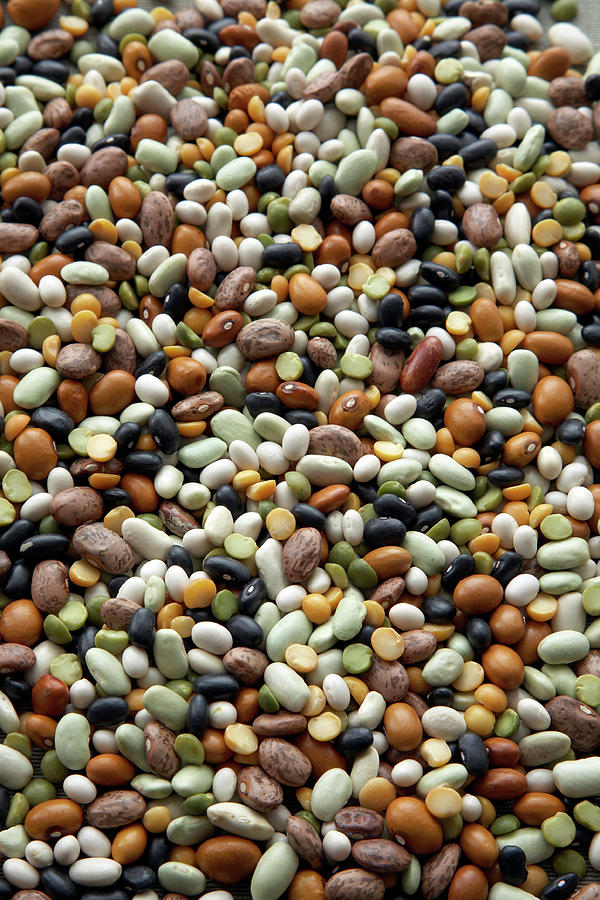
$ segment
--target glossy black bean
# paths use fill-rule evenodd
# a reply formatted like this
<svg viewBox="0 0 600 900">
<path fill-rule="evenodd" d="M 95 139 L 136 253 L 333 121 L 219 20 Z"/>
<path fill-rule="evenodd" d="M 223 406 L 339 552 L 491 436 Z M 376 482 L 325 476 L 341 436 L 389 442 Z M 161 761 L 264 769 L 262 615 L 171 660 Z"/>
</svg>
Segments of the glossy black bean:
<svg viewBox="0 0 600 900">
<path fill-rule="evenodd" d="M 130 900 L 131 896 L 129 892 L 123 889 L 111 887 L 108 888 L 91 890 L 81 894 L 79 900 Z"/>
<path fill-rule="evenodd" d="M 166 560 L 168 566 L 173 565 L 180 566 L 190 577 L 194 570 L 194 565 L 192 557 L 188 551 L 182 546 L 174 543 L 168 552 Z"/>
<path fill-rule="evenodd" d="M 452 58 L 456 58 L 460 56 L 462 47 L 460 40 L 445 40 L 432 45 L 430 51 L 434 59 L 438 60 L 451 57 Z"/>
<path fill-rule="evenodd" d="M 351 484 L 351 488 L 352 492 L 357 494 L 360 500 L 363 505 L 374 502 L 377 497 L 377 485 L 375 480 L 368 482 L 359 482 L 353 481 Z"/>
<path fill-rule="evenodd" d="M 292 98 L 289 96 L 285 90 L 278 90 L 273 94 L 271 98 L 271 102 L 274 102 L 280 105 L 285 109 L 292 102 Z M 321 185 L 324 179 L 321 179 Z"/>
<path fill-rule="evenodd" d="M 14 84 L 16 73 L 14 68 L 7 66 L 0 66 L 0 83 L 5 86 Z"/>
<path fill-rule="evenodd" d="M 479 166 L 491 160 L 497 153 L 497 145 L 492 141 L 488 139 L 481 139 L 472 143 L 461 149 L 461 155 L 466 165 L 469 167 Z"/>
<path fill-rule="evenodd" d="M 471 617 L 467 623 L 465 633 L 473 649 L 477 651 L 481 651 L 489 647 L 492 642 L 492 633 L 489 623 L 485 619 L 477 617 Z"/>
<path fill-rule="evenodd" d="M 499 459 L 502 455 L 504 447 L 504 437 L 500 431 L 494 430 L 487 433 L 475 447 L 480 456 L 482 465 Z"/>
<path fill-rule="evenodd" d="M 151 374 L 159 377 L 169 360 L 163 350 L 158 350 L 148 355 L 138 367 L 134 374 L 136 380 L 145 374 Z"/>
<path fill-rule="evenodd" d="M 313 413 L 308 410 L 297 409 L 295 410 L 289 410 L 285 413 L 284 418 L 290 425 L 297 424 L 301 424 L 310 430 L 316 427 L 320 424 L 319 421 Z"/>
<path fill-rule="evenodd" d="M 415 413 L 415 417 L 424 418 L 430 421 L 442 412 L 446 399 L 446 394 L 441 390 L 437 388 L 432 388 L 425 392 L 422 396 L 418 398 Z"/>
<path fill-rule="evenodd" d="M 488 127 L 482 115 L 467 105 L 463 110 L 467 116 L 469 120 L 468 128 L 473 137 L 472 143 L 476 142 L 483 131 Z M 463 139 L 467 134 L 466 130 L 461 136 Z"/>
<path fill-rule="evenodd" d="M 110 22 L 114 15 L 114 5 L 113 0 L 95 0 L 91 6 L 90 13 L 90 20 L 92 25 L 96 28 L 101 29 L 102 27 Z"/>
<path fill-rule="evenodd" d="M 15 891 L 15 886 L 7 881 L 3 876 L 0 876 L 0 896 L 1 900 L 10 900 L 14 897 Z M 0 80 L 2 79 L 1 70 L 0 68 Z"/>
<path fill-rule="evenodd" d="M 464 170 L 458 166 L 449 165 L 435 167 L 427 174 L 426 179 L 429 187 L 433 190 L 438 190 L 455 191 L 460 189 L 464 184 L 466 180 L 466 174 Z"/>
<path fill-rule="evenodd" d="M 96 43 L 96 52 L 98 52 L 111 57 L 120 59 L 118 44 L 105 33 L 100 32 L 95 39 Z"/>
<path fill-rule="evenodd" d="M 415 327 L 420 328 L 425 331 L 432 327 L 441 327 L 447 318 L 448 313 L 448 309 L 432 305 L 424 305 L 412 310 L 405 323 L 407 329 Z"/>
<path fill-rule="evenodd" d="M 489 769 L 489 757 L 485 744 L 480 736 L 472 732 L 468 731 L 458 738 L 458 748 L 462 763 L 468 771 L 469 775 L 477 777 L 482 775 Z"/>
<path fill-rule="evenodd" d="M 421 610 L 425 616 L 427 622 L 438 624 L 447 624 L 452 620 L 456 612 L 454 601 L 448 597 L 434 595 L 429 597 L 425 597 L 421 606 Z"/>
<path fill-rule="evenodd" d="M 256 172 L 255 179 L 255 183 L 257 188 L 261 194 L 265 194 L 269 192 L 276 192 L 278 193 L 284 182 L 286 177 L 284 170 L 278 164 L 271 164 L 261 168 Z"/>
<path fill-rule="evenodd" d="M 232 635 L 234 642 L 234 646 L 242 646 L 254 648 L 258 647 L 264 639 L 264 634 L 262 628 L 251 617 L 241 614 L 236 614 L 230 618 L 224 623 L 226 627 Z"/>
<path fill-rule="evenodd" d="M 46 59 L 48 60 L 40 60 L 34 63 L 32 71 L 33 75 L 51 80 L 60 83 L 64 83 L 69 76 L 70 72 L 69 65 L 58 60 Z"/>
<path fill-rule="evenodd" d="M 103 728 L 116 726 L 126 721 L 129 715 L 129 707 L 126 701 L 120 697 L 101 697 L 92 702 L 86 711 L 86 717 L 91 725 L 95 728 Z"/>
<path fill-rule="evenodd" d="M 596 263 L 594 260 L 587 260 L 581 264 L 578 274 L 581 281 L 587 288 L 593 292 L 597 290 L 600 285 L 600 277 Z"/>
<path fill-rule="evenodd" d="M 452 562 L 444 572 L 441 577 L 441 586 L 444 591 L 453 592 L 459 581 L 467 577 L 475 572 L 475 562 L 473 558 L 470 554 L 460 553 Z"/>
<path fill-rule="evenodd" d="M 358 53 L 365 52 L 377 59 L 377 47 L 376 40 L 369 34 L 359 28 L 354 28 L 349 31 L 347 36 L 350 49 Z"/>
<path fill-rule="evenodd" d="M 427 207 L 420 207 L 413 213 L 409 226 L 418 244 L 423 244 L 430 241 L 435 225 L 435 214 Z"/>
<path fill-rule="evenodd" d="M 234 519 L 242 515 L 244 508 L 239 495 L 232 485 L 227 484 L 218 488 L 213 498 L 216 505 L 221 506 L 225 506 L 231 513 Z"/>
<path fill-rule="evenodd" d="M 259 577 L 255 577 L 248 582 L 242 589 L 238 597 L 238 609 L 241 614 L 253 617 L 267 597 L 267 590 L 264 581 Z"/>
<path fill-rule="evenodd" d="M 4 828 L 7 813 L 9 808 L 10 802 L 10 797 L 7 789 L 0 785 L 0 823 Z"/>
<path fill-rule="evenodd" d="M 378 304 L 378 318 L 380 327 L 401 328 L 404 320 L 404 303 L 402 298 L 399 294 L 391 293 L 384 296 Z"/>
<path fill-rule="evenodd" d="M 31 74 L 33 67 L 33 61 L 27 56 L 19 54 L 12 63 L 12 65 L 17 75 Z"/>
<path fill-rule="evenodd" d="M 390 493 L 386 493 L 376 498 L 373 502 L 373 506 L 374 510 L 378 516 L 389 516 L 398 519 L 403 522 L 408 530 L 413 530 L 417 517 L 417 513 L 415 509 L 411 504 L 399 497 Z"/>
<path fill-rule="evenodd" d="M 163 313 L 169 315 L 175 321 L 179 321 L 183 316 L 189 307 L 188 297 L 188 293 L 183 285 L 177 284 L 172 287 L 164 298 L 163 305 Z"/>
<path fill-rule="evenodd" d="M 461 6 L 464 2 L 464 0 L 448 0 L 444 7 L 444 11 L 445 15 L 450 16 L 455 16 L 459 14 L 459 10 Z"/>
<path fill-rule="evenodd" d="M 508 884 L 517 887 L 525 882 L 528 874 L 527 869 L 527 860 L 525 852 L 517 845 L 510 844 L 503 847 L 500 851 L 498 859 L 498 864 L 503 881 Z"/>
<path fill-rule="evenodd" d="M 11 206 L 12 221 L 24 224 L 30 224 L 37 227 L 43 217 L 44 213 L 40 204 L 32 198 L 26 197 L 18 197 Z"/>
<path fill-rule="evenodd" d="M 600 324 L 594 324 L 583 326 L 581 333 L 581 337 L 586 343 L 596 347 L 600 347 Z"/>
<path fill-rule="evenodd" d="M 55 866 L 39 869 L 40 878 L 39 887 L 45 892 L 54 900 L 80 900 L 81 894 L 79 889 L 80 887 L 73 882 L 65 871 Z"/>
<path fill-rule="evenodd" d="M 508 11 L 511 17 L 519 13 L 526 13 L 535 16 L 540 12 L 541 6 L 540 0 L 503 0 L 504 5 Z"/>
<path fill-rule="evenodd" d="M 576 417 L 572 417 L 565 420 L 557 427 L 557 439 L 563 443 L 573 446 L 581 442 L 584 436 L 586 427 L 585 423 Z"/>
<path fill-rule="evenodd" d="M 155 870 L 150 867 L 137 863 L 123 868 L 121 879 L 126 887 L 138 892 L 149 890 L 157 883 L 157 876 Z"/>
<path fill-rule="evenodd" d="M 578 882 L 578 875 L 573 872 L 559 876 L 544 887 L 540 894 L 540 900 L 568 900 L 573 894 Z"/>
<path fill-rule="evenodd" d="M 23 541 L 20 547 L 20 553 L 25 561 L 31 564 L 35 564 L 41 560 L 50 559 L 60 559 L 65 556 L 69 548 L 69 539 L 64 535 L 56 533 L 57 534 L 43 534 L 33 535 Z"/>
<path fill-rule="evenodd" d="M 184 200 L 184 190 L 192 181 L 196 180 L 196 175 L 193 173 L 184 172 L 180 173 L 173 173 L 167 176 L 165 180 L 165 186 L 167 191 L 175 195 L 180 200 Z"/>
<path fill-rule="evenodd" d="M 586 95 L 590 101 L 595 101 L 600 100 L 600 74 L 595 73 L 588 76 L 585 80 L 585 87 Z"/>
<path fill-rule="evenodd" d="M 118 575 L 120 576 L 115 576 L 109 581 L 108 586 L 110 596 L 118 596 L 120 591 L 122 587 L 128 580 L 128 576 L 122 575 Z"/>
<path fill-rule="evenodd" d="M 434 109 L 439 116 L 441 116 L 453 109 L 464 107 L 468 99 L 468 90 L 461 82 L 457 81 L 442 88 L 438 95 L 434 104 Z"/>
<path fill-rule="evenodd" d="M 285 413 L 286 408 L 274 392 L 259 391 L 261 392 L 252 392 L 246 395 L 245 402 L 248 410 L 253 418 L 262 413 L 266 412 L 281 416 Z"/>
<path fill-rule="evenodd" d="M 294 505 L 291 511 L 295 518 L 297 528 L 306 527 L 313 527 L 320 531 L 325 530 L 326 521 L 326 517 L 324 513 L 309 504 L 300 502 Z"/>
<path fill-rule="evenodd" d="M 208 703 L 220 700 L 230 700 L 235 698 L 240 688 L 240 683 L 237 678 L 229 674 L 223 673 L 217 673 L 213 674 L 207 674 L 198 676 L 193 683 L 193 688 L 196 693 L 202 695 Z"/>
<path fill-rule="evenodd" d="M 320 372 L 320 370 L 308 355 L 300 355 L 299 357 L 303 366 L 303 370 L 301 379 L 303 383 L 313 388 Z"/>
<path fill-rule="evenodd" d="M 184 30 L 183 35 L 205 53 L 213 54 L 219 49 L 220 43 L 218 35 L 213 33 L 207 29 L 201 28 L 192 28 Z"/>
<path fill-rule="evenodd" d="M 531 394 L 527 391 L 510 387 L 496 392 L 493 397 L 494 406 L 509 407 L 520 410 L 525 408 L 530 404 L 532 399 Z"/>
<path fill-rule="evenodd" d="M 449 134 L 441 133 L 432 135 L 427 138 L 428 142 L 434 145 L 438 152 L 441 161 L 459 152 L 461 148 L 461 142 L 455 135 Z"/>
<path fill-rule="evenodd" d="M 27 597 L 30 591 L 32 572 L 31 567 L 23 559 L 17 559 L 13 563 L 6 577 L 2 587 L 3 592 L 11 599 L 17 599 Z"/>
<path fill-rule="evenodd" d="M 247 567 L 238 560 L 220 556 L 213 556 L 205 558 L 203 566 L 205 572 L 211 577 L 224 582 L 229 586 L 234 587 L 241 587 L 249 580 L 251 576 Z"/>
<path fill-rule="evenodd" d="M 148 429 L 158 448 L 163 453 L 168 455 L 176 452 L 180 444 L 180 434 L 175 421 L 171 415 L 164 409 L 156 409 L 152 414 L 148 422 Z"/>
<path fill-rule="evenodd" d="M 411 338 L 406 331 L 399 328 L 389 327 L 383 327 L 377 329 L 375 333 L 376 342 L 385 349 L 395 353 L 400 352 L 405 352 L 410 351 L 411 345 Z"/>
<path fill-rule="evenodd" d="M 119 455 L 125 452 L 131 451 L 137 443 L 142 432 L 140 426 L 132 422 L 127 422 L 120 425 L 115 432 L 113 436 L 118 446 L 118 451 Z"/>
<path fill-rule="evenodd" d="M 370 549 L 387 546 L 400 546 L 405 538 L 407 530 L 403 522 L 396 518 L 384 517 L 367 520 L 364 529 L 364 541 Z"/>
<path fill-rule="evenodd" d="M 133 613 L 128 629 L 128 632 L 130 644 L 141 647 L 148 651 L 152 650 L 156 618 L 152 610 L 146 607 L 141 607 Z"/>
<path fill-rule="evenodd" d="M 494 578 L 505 588 L 510 581 L 520 573 L 523 559 L 521 555 L 513 551 L 507 551 L 495 563 L 490 574 Z"/>
<path fill-rule="evenodd" d="M 331 216 L 331 210 L 330 208 L 332 199 L 336 196 L 338 192 L 333 177 L 330 175 L 325 175 L 320 181 L 318 189 L 321 199 L 321 207 L 320 214 L 323 219 Z"/>
<path fill-rule="evenodd" d="M 417 285 L 413 286 L 408 289 L 408 297 L 412 311 L 419 307 L 432 305 L 442 307 L 446 302 L 446 291 L 440 287 L 431 283 L 429 284 Z M 432 268 L 425 270 L 431 274 Z M 425 264 L 421 264 L 422 269 Z"/>
<path fill-rule="evenodd" d="M 427 703 L 430 707 L 435 706 L 441 706 L 450 707 L 453 705 L 454 697 L 454 691 L 449 687 L 437 687 L 429 692 L 426 697 Z"/>
<path fill-rule="evenodd" d="M 0 679 L 0 689 L 11 701 L 16 706 L 23 706 L 28 705 L 31 697 L 31 686 L 26 680 L 24 676 L 20 676 L 16 673 L 11 673 Z"/>
<path fill-rule="evenodd" d="M 147 846 L 141 859 L 145 865 L 149 866 L 156 872 L 158 867 L 168 860 L 172 845 L 164 834 L 149 834 Z"/>
<path fill-rule="evenodd" d="M 430 205 L 437 218 L 441 218 L 451 220 L 455 219 L 455 215 L 452 197 L 452 194 L 446 190 L 439 190 L 432 193 Z"/>
<path fill-rule="evenodd" d="M 488 478 L 491 484 L 503 488 L 523 483 L 525 476 L 523 470 L 517 467 L 504 465 L 497 468 L 488 473 Z"/>
<path fill-rule="evenodd" d="M 338 738 L 335 743 L 337 749 L 347 757 L 354 757 L 366 750 L 373 744 L 373 734 L 371 730 L 365 727 L 349 727 Z"/>
<path fill-rule="evenodd" d="M 31 416 L 31 425 L 41 428 L 48 432 L 54 439 L 62 443 L 66 442 L 71 431 L 75 428 L 75 424 L 70 416 L 58 408 L 47 406 L 41 406 L 32 411 Z"/>
<path fill-rule="evenodd" d="M 188 706 L 186 724 L 187 730 L 198 737 L 202 737 L 206 728 L 208 725 L 209 717 L 208 702 L 206 696 L 202 693 L 197 693 L 192 695 L 189 701 Z"/>
<path fill-rule="evenodd" d="M 482 391 L 490 396 L 505 388 L 508 383 L 508 376 L 507 371 L 503 369 L 499 369 L 494 372 L 490 372 L 485 375 L 480 387 Z"/>
<path fill-rule="evenodd" d="M 303 254 L 300 245 L 293 242 L 288 242 L 279 244 L 275 243 L 264 248 L 262 256 L 262 263 L 263 267 L 281 268 L 286 269 L 291 266 L 302 262 Z"/>
<path fill-rule="evenodd" d="M 433 286 L 447 293 L 454 290 L 460 286 L 460 277 L 455 271 L 445 266 L 428 261 L 421 264 L 419 272 L 420 276 L 430 283 Z"/>
<path fill-rule="evenodd" d="M 516 48 L 525 52 L 527 52 L 531 46 L 531 42 L 527 35 L 519 31 L 506 31 L 507 46 Z"/>
<path fill-rule="evenodd" d="M 252 56 L 249 50 L 242 46 L 238 45 L 234 45 L 231 49 L 229 56 L 229 61 L 233 61 L 234 59 L 245 58 L 251 59 Z"/>
<path fill-rule="evenodd" d="M 94 242 L 94 235 L 88 227 L 82 225 L 70 228 L 63 232 L 55 241 L 55 248 L 58 252 L 70 255 L 74 255 L 82 252 Z"/>
<path fill-rule="evenodd" d="M 70 143 L 85 144 L 86 136 L 86 132 L 84 128 L 78 125 L 72 125 L 62 132 L 59 142 L 59 147 Z"/>
<path fill-rule="evenodd" d="M 159 453 L 156 452 L 135 450 L 123 455 L 122 460 L 127 470 L 143 475 L 154 478 L 164 463 Z"/>
<path fill-rule="evenodd" d="M 370 647 L 371 645 L 371 639 L 373 634 L 376 629 L 375 625 L 363 625 L 357 635 L 348 642 L 351 643 L 359 643 L 364 644 Z"/>
</svg>

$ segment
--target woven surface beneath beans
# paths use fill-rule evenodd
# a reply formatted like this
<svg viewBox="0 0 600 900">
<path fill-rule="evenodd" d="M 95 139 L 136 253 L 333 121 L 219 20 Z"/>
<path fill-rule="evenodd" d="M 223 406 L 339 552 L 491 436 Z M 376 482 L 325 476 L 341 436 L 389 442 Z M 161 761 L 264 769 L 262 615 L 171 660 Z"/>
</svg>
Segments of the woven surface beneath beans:
<svg viewBox="0 0 600 900">
<path fill-rule="evenodd" d="M 595 48 L 600 49 L 600 0 L 579 0 L 579 14 L 575 22 L 580 27 L 588 34 Z M 228 888 L 236 900 L 251 900 L 249 882 L 245 882 Z M 176 10 L 190 5 L 193 0 L 162 0 L 162 4 L 171 10 Z M 554 23 L 545 4 L 539 17 L 545 32 Z M 580 884 L 591 882 L 600 882 L 600 874 L 588 867 L 588 872 Z M 35 748 L 32 761 L 34 765 L 36 776 L 41 774 L 39 764 L 43 753 Z M 289 795 L 285 797 L 286 806 L 295 812 L 298 807 L 292 792 L 285 792 Z M 139 0 L 138 6 L 149 9 L 160 4 L 158 0 L 151 2 L 147 0 Z M 550 44 L 544 36 L 536 43 L 536 48 L 542 49 Z M 224 886 L 208 881 L 206 891 Z M 557 874 L 546 863 L 544 867 L 551 878 Z M 510 806 L 506 803 L 506 809 L 498 808 L 499 815 L 510 810 Z M 162 897 L 164 892 L 159 889 L 157 893 Z M 57 795 L 64 796 L 63 792 L 59 790 Z"/>
</svg>

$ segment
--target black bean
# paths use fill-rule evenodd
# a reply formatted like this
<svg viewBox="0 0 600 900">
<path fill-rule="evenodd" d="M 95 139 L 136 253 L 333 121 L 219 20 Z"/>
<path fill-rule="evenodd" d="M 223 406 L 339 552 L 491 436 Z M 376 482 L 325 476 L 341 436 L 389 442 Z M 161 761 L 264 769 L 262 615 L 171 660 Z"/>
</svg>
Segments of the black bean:
<svg viewBox="0 0 600 900">
<path fill-rule="evenodd" d="M 258 647 L 264 639 L 264 634 L 262 629 L 258 623 L 252 618 L 246 615 L 236 614 L 224 623 L 226 627 L 232 635 L 235 646 L 242 646 L 254 648 Z"/>
<path fill-rule="evenodd" d="M 401 545 L 406 535 L 406 526 L 397 518 L 382 517 L 380 518 L 374 518 L 367 521 L 364 528 L 364 541 L 370 549 L 387 546 L 397 546 Z"/>
<path fill-rule="evenodd" d="M 462 763 L 470 774 L 468 775 L 481 776 L 489 769 L 489 759 L 487 750 L 481 737 L 474 733 L 468 731 L 458 738 L 458 748 Z"/>
<path fill-rule="evenodd" d="M 326 517 L 324 513 L 309 504 L 300 502 L 294 505 L 291 511 L 295 518 L 297 528 L 306 527 L 313 527 L 320 531 L 325 530 L 326 521 Z"/>
<path fill-rule="evenodd" d="M 221 673 L 207 674 L 199 676 L 193 681 L 193 688 L 196 693 L 202 695 L 208 703 L 220 700 L 230 700 L 235 698 L 240 688 L 240 683 L 235 677 L 229 674 Z"/>
<path fill-rule="evenodd" d="M 454 602 L 448 597 L 436 595 L 424 598 L 421 609 L 427 621 L 436 624 L 445 624 L 451 622 L 456 612 Z"/>
<path fill-rule="evenodd" d="M 159 450 L 166 454 L 173 454 L 178 448 L 180 444 L 180 434 L 175 421 L 171 415 L 164 409 L 156 409 L 152 414 L 148 422 L 148 429 Z"/>
<path fill-rule="evenodd" d="M 94 700 L 86 710 L 86 717 L 90 723 L 95 728 L 104 728 L 118 725 L 126 721 L 129 715 L 129 708 L 127 703 L 122 697 L 104 697 Z"/>
<path fill-rule="evenodd" d="M 31 424 L 48 432 L 54 439 L 64 443 L 66 442 L 70 433 L 75 427 L 75 423 L 71 417 L 60 409 L 48 406 L 42 406 L 36 408 L 31 415 Z"/>
<path fill-rule="evenodd" d="M 267 597 L 267 592 L 265 583 L 259 576 L 250 580 L 242 589 L 238 597 L 238 608 L 241 614 L 253 617 Z"/>
<path fill-rule="evenodd" d="M 245 401 L 248 411 L 253 418 L 264 412 L 268 412 L 280 416 L 284 414 L 286 408 L 274 392 L 261 391 L 259 392 L 252 392 L 246 395 Z"/>
<path fill-rule="evenodd" d="M 494 565 L 490 574 L 494 578 L 505 588 L 510 581 L 520 573 L 523 559 L 521 555 L 513 551 L 507 550 Z"/>
<path fill-rule="evenodd" d="M 475 572 L 475 563 L 473 557 L 469 554 L 462 554 L 458 555 L 444 572 L 441 578 L 441 585 L 442 589 L 452 593 L 459 581 Z"/>
<path fill-rule="evenodd" d="M 249 570 L 243 563 L 237 560 L 221 556 L 211 556 L 204 559 L 204 571 L 211 577 L 224 582 L 229 586 L 236 587 L 242 587 L 251 577 Z"/>
<path fill-rule="evenodd" d="M 370 729 L 363 727 L 352 727 L 346 729 L 335 742 L 337 749 L 347 757 L 355 757 L 373 744 L 373 735 Z"/>
<path fill-rule="evenodd" d="M 152 650 L 156 620 L 155 615 L 152 610 L 146 607 L 141 607 L 134 612 L 129 625 L 128 632 L 130 644 L 141 647 L 148 651 Z"/>
</svg>

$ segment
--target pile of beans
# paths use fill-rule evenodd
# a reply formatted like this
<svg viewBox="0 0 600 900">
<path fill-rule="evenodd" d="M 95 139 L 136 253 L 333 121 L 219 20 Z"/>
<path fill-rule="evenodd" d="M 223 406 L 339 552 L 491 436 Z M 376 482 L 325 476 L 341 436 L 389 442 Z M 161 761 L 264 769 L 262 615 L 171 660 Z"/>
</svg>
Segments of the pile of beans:
<svg viewBox="0 0 600 900">
<path fill-rule="evenodd" d="M 575 0 L 554 0 L 546 50 L 538 50 L 540 0 L 201 0 L 175 11 L 118 0 L 9 0 L 0 11 L 0 725 L 0 898 L 19 900 L 228 900 L 248 878 L 252 900 L 533 900 L 599 900 L 600 885 L 580 882 L 600 865 L 600 318 L 600 55 L 575 23 Z"/>
</svg>

